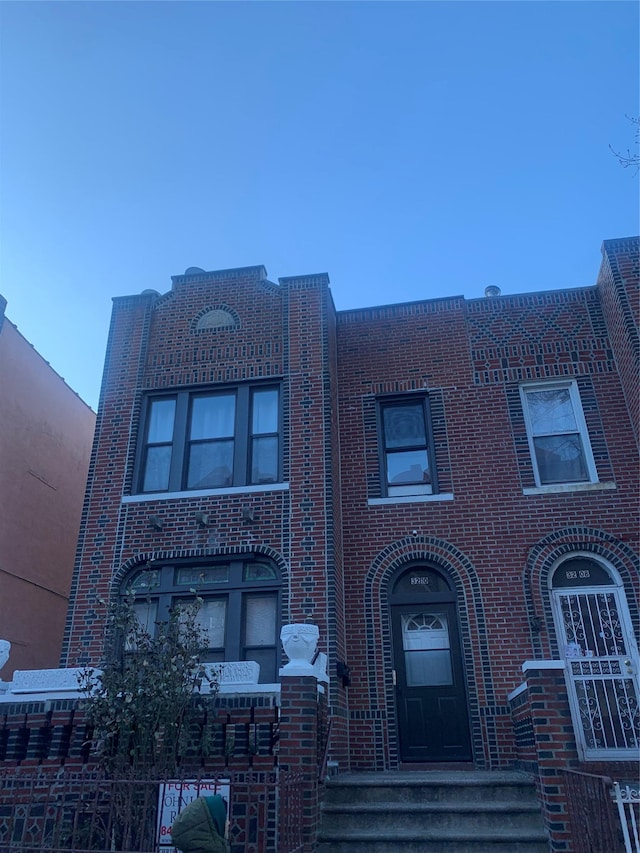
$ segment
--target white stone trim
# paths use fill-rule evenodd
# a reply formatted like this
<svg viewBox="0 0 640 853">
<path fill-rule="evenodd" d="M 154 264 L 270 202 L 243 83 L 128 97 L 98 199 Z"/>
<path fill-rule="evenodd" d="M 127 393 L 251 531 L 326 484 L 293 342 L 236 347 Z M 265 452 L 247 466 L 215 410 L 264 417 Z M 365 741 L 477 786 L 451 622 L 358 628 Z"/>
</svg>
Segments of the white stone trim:
<svg viewBox="0 0 640 853">
<path fill-rule="evenodd" d="M 448 501 L 453 501 L 454 497 L 453 493 L 442 492 L 442 493 L 420 495 L 400 496 L 392 497 L 374 498 L 368 499 L 367 503 L 369 506 L 386 505 L 414 503 L 422 503 Z"/>
<path fill-rule="evenodd" d="M 253 485 L 197 490 L 179 491 L 139 494 L 122 496 L 121 503 L 126 504 L 170 500 L 174 499 L 197 498 L 213 496 L 234 495 L 261 493 L 275 491 L 289 491 L 289 482 L 262 485 Z"/>
<path fill-rule="evenodd" d="M 530 670 L 565 670 L 565 661 L 561 660 L 530 660 L 524 662 L 522 665 L 522 671 L 525 673 Z"/>
<path fill-rule="evenodd" d="M 528 488 L 524 488 L 522 492 L 524 496 L 543 494 L 557 494 L 579 492 L 585 492 L 605 490 L 617 490 L 616 482 L 596 482 L 588 483 L 583 483 L 553 484 Z"/>
<path fill-rule="evenodd" d="M 528 689 L 528 685 L 526 681 L 525 681 L 507 695 L 507 701 L 511 701 L 524 692 Z"/>
</svg>

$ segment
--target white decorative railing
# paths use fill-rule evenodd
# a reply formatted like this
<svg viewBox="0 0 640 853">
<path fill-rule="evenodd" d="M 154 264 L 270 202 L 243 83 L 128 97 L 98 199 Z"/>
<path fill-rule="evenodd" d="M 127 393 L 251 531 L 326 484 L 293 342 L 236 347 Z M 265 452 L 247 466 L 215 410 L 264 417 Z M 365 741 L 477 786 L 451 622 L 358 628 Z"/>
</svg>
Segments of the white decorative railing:
<svg viewBox="0 0 640 853">
<path fill-rule="evenodd" d="M 640 788 L 629 785 L 622 785 L 618 782 L 614 782 L 613 791 L 621 824 L 625 847 L 625 853 L 640 853 L 640 841 L 638 819 L 638 813 L 640 809 Z"/>
</svg>

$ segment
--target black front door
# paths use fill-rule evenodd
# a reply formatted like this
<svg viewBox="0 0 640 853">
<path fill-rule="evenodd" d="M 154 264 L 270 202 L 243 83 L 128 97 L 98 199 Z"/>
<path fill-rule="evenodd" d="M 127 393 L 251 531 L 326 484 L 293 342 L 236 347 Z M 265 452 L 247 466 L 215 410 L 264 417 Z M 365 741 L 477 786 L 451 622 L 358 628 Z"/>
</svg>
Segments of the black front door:
<svg viewBox="0 0 640 853">
<path fill-rule="evenodd" d="M 467 706 L 455 602 L 444 600 L 451 595 L 416 596 L 424 601 L 410 604 L 391 604 L 396 694 L 401 760 L 405 762 L 462 761 L 471 759 Z"/>
</svg>

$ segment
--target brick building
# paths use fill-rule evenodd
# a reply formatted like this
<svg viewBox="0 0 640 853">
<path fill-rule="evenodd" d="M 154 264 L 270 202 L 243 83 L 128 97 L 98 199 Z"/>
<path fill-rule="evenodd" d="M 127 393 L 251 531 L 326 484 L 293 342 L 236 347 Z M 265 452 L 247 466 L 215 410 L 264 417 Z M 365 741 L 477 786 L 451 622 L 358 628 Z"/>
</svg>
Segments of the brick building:
<svg viewBox="0 0 640 853">
<path fill-rule="evenodd" d="M 62 657 L 65 668 L 99 663 L 103 648 L 102 602 L 132 592 L 140 618 L 151 625 L 176 601 L 201 594 L 211 661 L 257 660 L 264 689 L 279 680 L 281 626 L 312 621 L 319 627 L 320 651 L 328 656 L 329 758 L 342 770 L 393 770 L 444 766 L 538 768 L 554 849 L 569 849 L 565 824 L 552 821 L 557 768 L 562 764 L 631 767 L 638 754 L 637 648 L 640 584 L 638 569 L 638 238 L 605 241 L 597 285 L 511 296 L 454 297 L 336 312 L 326 274 L 291 277 L 272 284 L 261 266 L 211 272 L 189 267 L 163 296 L 153 291 L 115 299 Z"/>
<path fill-rule="evenodd" d="M 96 415 L 51 367 L 5 316 L 6 300 L 0 295 L 0 637 L 12 644 L 8 662 L 0 668 L 0 677 L 10 680 L 14 670 L 52 667 L 58 664 L 67 609 L 75 546 L 78 534 Z"/>
</svg>

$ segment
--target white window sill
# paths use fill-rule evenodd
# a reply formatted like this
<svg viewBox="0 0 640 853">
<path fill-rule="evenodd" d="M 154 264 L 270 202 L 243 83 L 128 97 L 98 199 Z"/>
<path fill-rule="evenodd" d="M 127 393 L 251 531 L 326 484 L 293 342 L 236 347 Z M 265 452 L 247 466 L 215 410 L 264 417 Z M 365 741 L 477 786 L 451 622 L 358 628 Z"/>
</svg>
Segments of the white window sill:
<svg viewBox="0 0 640 853">
<path fill-rule="evenodd" d="M 453 493 L 436 493 L 438 494 L 389 497 L 370 499 L 366 502 L 370 506 L 387 505 L 413 503 L 422 503 L 448 501 L 453 501 L 454 497 Z"/>
<path fill-rule="evenodd" d="M 523 495 L 554 494 L 608 490 L 614 490 L 617 488 L 615 482 L 597 482 L 593 483 L 581 483 L 555 484 L 523 489 Z"/>
<path fill-rule="evenodd" d="M 284 491 L 289 489 L 289 483 L 271 483 L 273 484 L 238 486 L 213 489 L 178 491 L 155 493 L 148 493 L 125 496 L 121 499 L 121 503 L 132 503 L 182 499 L 187 498 L 196 498 L 227 495 L 251 494 L 275 491 Z"/>
</svg>

